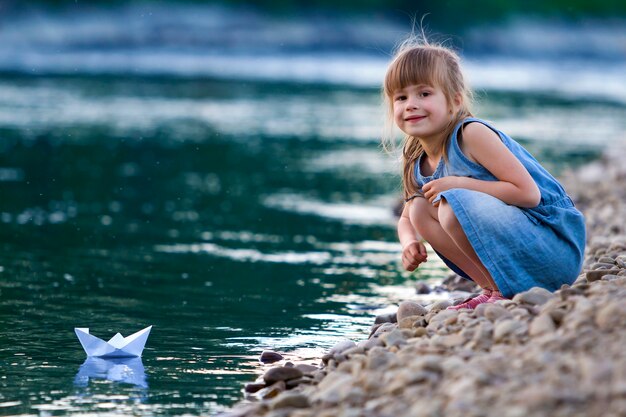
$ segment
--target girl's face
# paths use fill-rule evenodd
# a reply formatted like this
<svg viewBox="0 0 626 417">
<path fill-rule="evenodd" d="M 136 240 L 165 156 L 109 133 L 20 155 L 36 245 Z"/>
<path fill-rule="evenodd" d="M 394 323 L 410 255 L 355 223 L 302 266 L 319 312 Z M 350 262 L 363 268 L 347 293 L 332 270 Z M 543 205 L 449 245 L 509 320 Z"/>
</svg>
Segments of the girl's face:
<svg viewBox="0 0 626 417">
<path fill-rule="evenodd" d="M 441 140 L 440 136 L 445 130 L 451 121 L 454 110 L 453 105 L 448 104 L 447 100 L 442 90 L 438 87 L 419 84 L 421 85 L 411 85 L 395 92 L 392 98 L 393 102 L 394 120 L 397 126 L 406 134 L 420 139 L 424 141 Z"/>
</svg>

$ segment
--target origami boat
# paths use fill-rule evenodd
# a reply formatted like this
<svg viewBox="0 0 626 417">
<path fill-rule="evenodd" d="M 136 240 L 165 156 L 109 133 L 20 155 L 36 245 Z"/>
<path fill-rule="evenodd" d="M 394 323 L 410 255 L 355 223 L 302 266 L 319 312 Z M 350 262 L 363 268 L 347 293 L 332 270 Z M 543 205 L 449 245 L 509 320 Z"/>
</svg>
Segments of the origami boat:
<svg viewBox="0 0 626 417">
<path fill-rule="evenodd" d="M 108 342 L 89 334 L 89 328 L 74 328 L 75 332 L 88 357 L 114 358 L 133 357 L 141 357 L 144 347 L 150 333 L 152 325 L 127 337 L 123 337 L 119 332 L 108 341 Z"/>
</svg>

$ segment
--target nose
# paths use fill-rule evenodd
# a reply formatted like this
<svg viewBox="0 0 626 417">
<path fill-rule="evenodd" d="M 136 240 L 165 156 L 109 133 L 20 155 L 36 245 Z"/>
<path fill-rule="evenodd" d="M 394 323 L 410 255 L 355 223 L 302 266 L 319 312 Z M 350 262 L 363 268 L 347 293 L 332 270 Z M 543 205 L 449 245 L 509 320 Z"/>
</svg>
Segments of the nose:
<svg viewBox="0 0 626 417">
<path fill-rule="evenodd" d="M 419 107 L 419 100 L 415 97 L 411 97 L 411 96 L 407 98 L 407 108 L 410 109 L 418 109 Z"/>
</svg>

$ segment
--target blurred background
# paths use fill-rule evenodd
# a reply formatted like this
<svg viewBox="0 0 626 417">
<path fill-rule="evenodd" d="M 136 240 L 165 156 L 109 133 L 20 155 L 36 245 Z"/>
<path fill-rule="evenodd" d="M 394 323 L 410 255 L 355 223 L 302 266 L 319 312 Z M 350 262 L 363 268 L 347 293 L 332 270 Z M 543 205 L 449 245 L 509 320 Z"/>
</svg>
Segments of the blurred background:
<svg viewBox="0 0 626 417">
<path fill-rule="evenodd" d="M 411 31 L 413 20 L 421 21 L 431 40 L 444 41 L 462 53 L 468 80 L 477 93 L 476 112 L 519 140 L 556 175 L 590 161 L 626 137 L 626 3 L 622 1 L 420 1 L 390 0 L 297 2 L 292 0 L 240 1 L 0 1 L 0 371 L 0 415 L 69 415 L 74 414 L 195 415 L 216 413 L 245 398 L 241 388 L 264 371 L 257 358 L 263 349 L 276 349 L 292 359 L 317 363 L 322 352 L 342 339 L 364 340 L 375 315 L 397 302 L 415 297 L 415 281 L 439 282 L 449 272 L 434 255 L 416 274 L 401 272 L 393 209 L 400 195 L 397 161 L 378 146 L 385 118 L 380 98 L 380 85 L 394 46 Z M 125 335 L 154 324 L 142 361 L 135 363 L 87 363 L 72 328 L 90 326 L 92 334 L 107 339 L 118 331 Z"/>
</svg>

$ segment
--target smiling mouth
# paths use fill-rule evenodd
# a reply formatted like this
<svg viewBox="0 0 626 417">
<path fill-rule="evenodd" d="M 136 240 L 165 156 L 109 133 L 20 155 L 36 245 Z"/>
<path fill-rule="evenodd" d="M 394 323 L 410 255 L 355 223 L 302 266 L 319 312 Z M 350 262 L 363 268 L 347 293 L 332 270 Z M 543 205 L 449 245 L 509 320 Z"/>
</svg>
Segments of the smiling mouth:
<svg viewBox="0 0 626 417">
<path fill-rule="evenodd" d="M 405 121 L 410 122 L 414 121 L 418 121 L 423 119 L 427 116 L 413 116 L 406 118 Z"/>
</svg>

